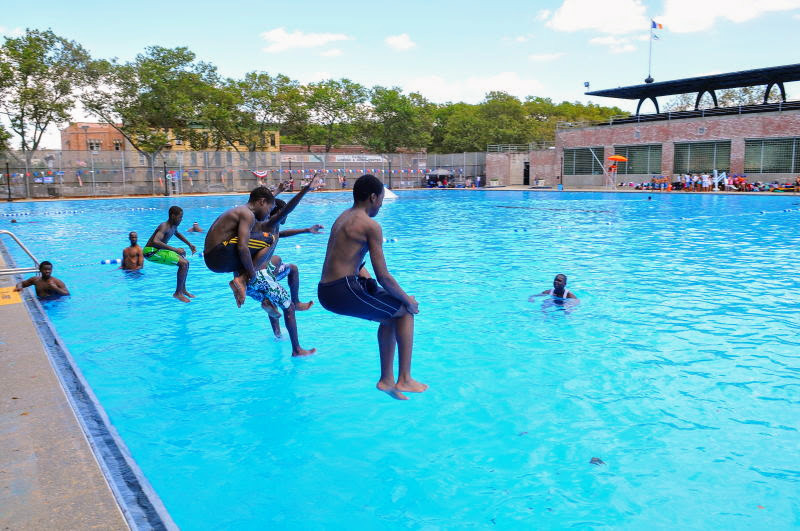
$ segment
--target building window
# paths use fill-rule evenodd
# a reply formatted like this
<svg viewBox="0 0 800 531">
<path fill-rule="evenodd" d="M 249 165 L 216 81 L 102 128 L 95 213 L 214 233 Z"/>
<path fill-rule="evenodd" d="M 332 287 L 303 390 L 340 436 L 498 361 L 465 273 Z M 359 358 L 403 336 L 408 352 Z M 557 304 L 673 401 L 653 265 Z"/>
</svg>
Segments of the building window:
<svg viewBox="0 0 800 531">
<path fill-rule="evenodd" d="M 749 173 L 795 173 L 800 172 L 800 138 L 773 138 L 769 139 L 745 139 L 745 153 L 744 172 Z"/>
<path fill-rule="evenodd" d="M 614 146 L 614 154 L 626 157 L 628 161 L 623 161 L 617 162 L 617 173 L 621 175 L 626 174 L 661 174 L 662 147 L 660 143 L 650 145 Z"/>
<path fill-rule="evenodd" d="M 91 151 L 99 151 L 101 147 L 101 141 L 96 139 L 89 139 L 88 142 L 88 149 Z"/>
<path fill-rule="evenodd" d="M 181 139 L 175 139 L 174 141 L 174 145 L 183 145 L 183 140 Z"/>
<path fill-rule="evenodd" d="M 725 141 L 674 143 L 674 162 L 673 173 L 681 174 L 686 173 L 698 173 L 711 172 L 715 170 L 729 172 L 730 168 L 730 161 L 731 141 Z"/>
<path fill-rule="evenodd" d="M 114 140 L 113 142 L 115 151 L 120 151 L 121 149 L 122 142 L 119 140 Z"/>
<path fill-rule="evenodd" d="M 563 175 L 592 175 L 603 174 L 603 168 L 602 164 L 604 153 L 603 147 L 582 148 L 564 149 L 563 156 Z"/>
<path fill-rule="evenodd" d="M 276 135 L 273 133 L 274 134 L 270 134 L 269 137 L 270 147 L 276 147 Z"/>
</svg>

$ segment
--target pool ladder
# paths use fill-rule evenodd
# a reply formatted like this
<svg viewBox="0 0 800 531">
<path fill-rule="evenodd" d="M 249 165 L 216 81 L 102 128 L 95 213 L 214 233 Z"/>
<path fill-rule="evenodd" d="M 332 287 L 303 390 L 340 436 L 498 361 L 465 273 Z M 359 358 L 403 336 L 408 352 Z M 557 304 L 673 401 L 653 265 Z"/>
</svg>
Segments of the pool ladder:
<svg viewBox="0 0 800 531">
<path fill-rule="evenodd" d="M 34 267 L 10 268 L 0 269 L 0 276 L 39 272 L 38 265 L 39 267 L 39 262 L 36 258 L 30 251 L 12 232 L 5 230 L 0 230 L 0 235 L 6 234 L 10 236 L 19 246 L 33 261 L 35 265 Z"/>
</svg>

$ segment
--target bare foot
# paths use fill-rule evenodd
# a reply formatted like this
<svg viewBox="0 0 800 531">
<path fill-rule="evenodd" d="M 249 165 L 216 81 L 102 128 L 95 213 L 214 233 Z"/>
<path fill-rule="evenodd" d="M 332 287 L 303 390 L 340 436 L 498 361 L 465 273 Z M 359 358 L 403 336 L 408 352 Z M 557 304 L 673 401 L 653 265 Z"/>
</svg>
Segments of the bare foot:
<svg viewBox="0 0 800 531">
<path fill-rule="evenodd" d="M 300 302 L 296 302 L 294 303 L 296 311 L 305 311 L 309 309 L 313 306 L 314 302 L 313 300 L 306 303 Z"/>
<path fill-rule="evenodd" d="M 309 350 L 306 350 L 301 348 L 297 351 L 293 351 L 292 354 L 293 357 L 306 356 L 311 355 L 315 353 L 317 349 L 313 348 Z"/>
<path fill-rule="evenodd" d="M 271 317 L 278 319 L 282 316 L 281 312 L 268 300 L 264 300 L 262 303 L 262 307 L 268 314 Z"/>
<path fill-rule="evenodd" d="M 417 381 L 412 378 L 410 378 L 403 380 L 399 380 L 395 386 L 399 391 L 403 391 L 417 393 L 421 393 L 428 389 L 428 385 L 422 383 Z"/>
<path fill-rule="evenodd" d="M 173 297 L 184 303 L 188 303 L 191 301 L 182 293 L 177 292 L 173 294 Z"/>
<path fill-rule="evenodd" d="M 233 292 L 237 303 L 237 307 L 241 307 L 245 300 L 246 292 L 246 287 L 244 282 L 241 276 L 235 278 L 228 283 Z"/>
<path fill-rule="evenodd" d="M 186 296 L 190 298 L 195 298 L 195 296 L 189 292 L 185 290 L 184 289 L 183 294 Z"/>
<path fill-rule="evenodd" d="M 399 391 L 393 384 L 389 384 L 379 381 L 376 386 L 376 388 L 386 393 L 393 398 L 400 400 L 408 400 L 408 397 Z"/>
</svg>

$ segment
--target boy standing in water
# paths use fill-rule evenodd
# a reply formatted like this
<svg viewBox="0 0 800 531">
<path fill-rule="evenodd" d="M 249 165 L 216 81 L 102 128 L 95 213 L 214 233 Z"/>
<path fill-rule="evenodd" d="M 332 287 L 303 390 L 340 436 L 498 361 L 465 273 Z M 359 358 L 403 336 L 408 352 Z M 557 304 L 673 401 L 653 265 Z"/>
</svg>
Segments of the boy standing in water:
<svg viewBox="0 0 800 531">
<path fill-rule="evenodd" d="M 324 308 L 334 313 L 379 322 L 378 333 L 381 373 L 377 388 L 400 400 L 408 400 L 404 392 L 423 392 L 429 387 L 411 378 L 411 363 L 413 344 L 414 317 L 419 311 L 416 299 L 405 293 L 389 272 L 386 265 L 382 247 L 383 239 L 381 226 L 373 220 L 381 208 L 384 196 L 384 185 L 373 175 L 362 175 L 353 186 L 354 205 L 338 217 L 331 230 L 320 282 L 318 286 L 318 299 Z M 377 281 L 370 278 L 362 260 L 368 251 Z M 395 346 L 399 353 L 399 375 L 395 383 L 393 368 Z"/>
<path fill-rule="evenodd" d="M 184 249 L 170 246 L 167 242 L 174 235 L 190 247 L 192 255 L 196 252 L 195 246 L 176 230 L 183 217 L 183 210 L 176 205 L 169 208 L 169 216 L 168 220 L 159 224 L 143 249 L 143 254 L 145 259 L 154 263 L 177 266 L 177 285 L 173 297 L 187 304 L 194 296 L 185 289 L 186 278 L 188 274 L 189 264 L 185 257 L 186 253 Z"/>
</svg>

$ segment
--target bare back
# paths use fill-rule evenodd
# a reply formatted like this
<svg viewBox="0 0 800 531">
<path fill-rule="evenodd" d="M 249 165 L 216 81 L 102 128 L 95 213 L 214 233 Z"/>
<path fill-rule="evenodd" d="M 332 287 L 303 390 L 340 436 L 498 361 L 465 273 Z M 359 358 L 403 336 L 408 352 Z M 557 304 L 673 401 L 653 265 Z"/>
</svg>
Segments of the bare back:
<svg viewBox="0 0 800 531">
<path fill-rule="evenodd" d="M 381 230 L 380 225 L 366 214 L 363 209 L 351 208 L 342 213 L 336 220 L 331 229 L 322 273 L 321 282 L 331 282 L 347 276 L 358 275 L 360 265 L 369 248 L 370 238 L 380 238 Z"/>
</svg>

